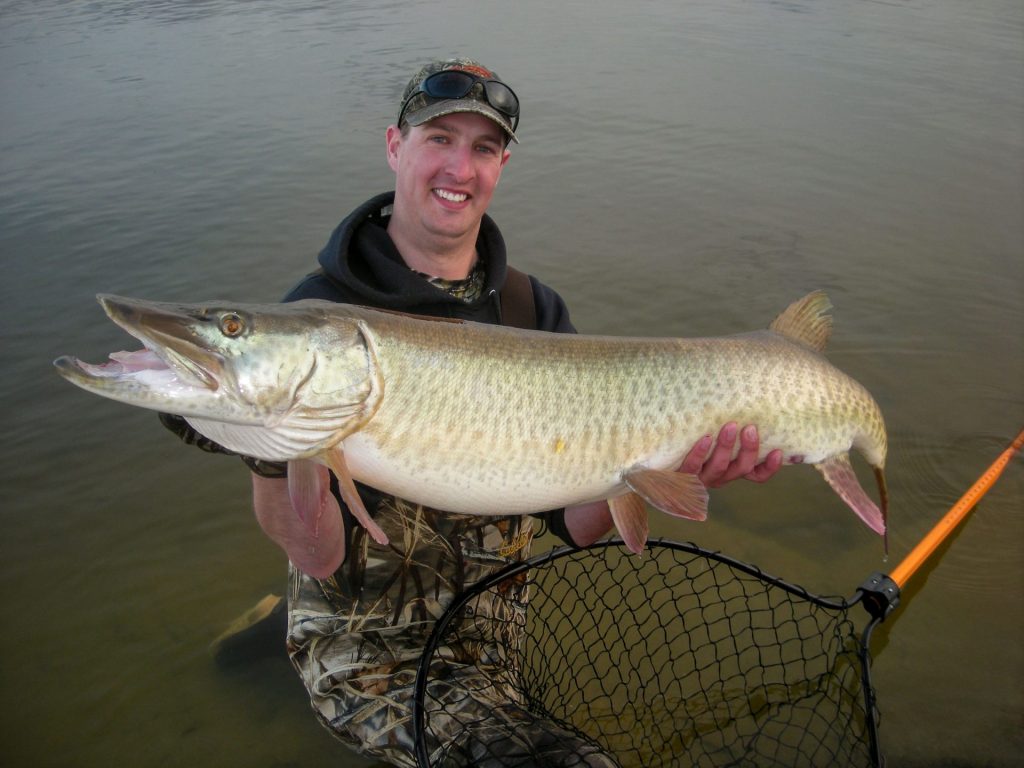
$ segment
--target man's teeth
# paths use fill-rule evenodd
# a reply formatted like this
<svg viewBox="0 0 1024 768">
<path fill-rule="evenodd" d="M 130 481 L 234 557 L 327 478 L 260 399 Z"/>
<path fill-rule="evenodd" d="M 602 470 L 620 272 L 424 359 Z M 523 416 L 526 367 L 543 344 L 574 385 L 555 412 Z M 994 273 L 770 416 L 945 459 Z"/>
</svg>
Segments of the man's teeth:
<svg viewBox="0 0 1024 768">
<path fill-rule="evenodd" d="M 452 192 L 442 189 L 434 189 L 435 194 L 443 199 L 453 202 L 462 202 L 467 199 L 468 195 L 464 193 L 458 193 Z"/>
</svg>

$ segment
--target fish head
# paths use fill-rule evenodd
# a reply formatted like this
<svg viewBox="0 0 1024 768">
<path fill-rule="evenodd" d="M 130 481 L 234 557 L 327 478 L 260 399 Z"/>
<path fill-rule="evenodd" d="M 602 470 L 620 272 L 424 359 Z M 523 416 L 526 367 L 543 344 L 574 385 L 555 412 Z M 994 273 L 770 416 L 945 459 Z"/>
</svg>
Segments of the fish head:
<svg viewBox="0 0 1024 768">
<path fill-rule="evenodd" d="M 141 351 L 112 353 L 108 362 L 95 366 L 67 356 L 54 361 L 60 375 L 83 389 L 120 402 L 186 417 L 201 433 L 229 448 L 262 458 L 285 460 L 316 455 L 362 425 L 375 409 L 381 392 L 372 347 L 360 321 L 337 312 L 338 305 L 315 301 L 261 305 L 218 302 L 191 304 L 156 302 L 100 294 L 98 301 L 111 319 L 144 345 Z M 264 444 L 278 443 L 272 450 Z"/>
</svg>

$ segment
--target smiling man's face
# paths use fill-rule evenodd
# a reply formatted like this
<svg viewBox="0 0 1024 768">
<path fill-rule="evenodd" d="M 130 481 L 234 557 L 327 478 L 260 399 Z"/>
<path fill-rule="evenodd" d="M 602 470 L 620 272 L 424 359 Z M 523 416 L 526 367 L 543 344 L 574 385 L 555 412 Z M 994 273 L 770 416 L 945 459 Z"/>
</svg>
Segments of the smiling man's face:
<svg viewBox="0 0 1024 768">
<path fill-rule="evenodd" d="M 454 113 L 408 129 L 404 137 L 395 125 L 388 129 L 387 139 L 389 164 L 396 174 L 395 218 L 392 223 L 401 227 L 400 239 L 421 243 L 429 248 L 443 246 L 444 240 L 462 242 L 466 237 L 475 241 L 481 220 L 489 205 L 503 168 L 509 158 L 504 131 L 491 120 L 475 113 Z"/>
</svg>

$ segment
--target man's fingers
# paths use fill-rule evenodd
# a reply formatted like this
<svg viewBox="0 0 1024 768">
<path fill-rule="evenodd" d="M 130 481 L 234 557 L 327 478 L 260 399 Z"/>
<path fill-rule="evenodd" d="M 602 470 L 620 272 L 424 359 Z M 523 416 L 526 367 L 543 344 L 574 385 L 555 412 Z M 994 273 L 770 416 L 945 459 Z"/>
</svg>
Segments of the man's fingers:
<svg viewBox="0 0 1024 768">
<path fill-rule="evenodd" d="M 706 487 L 717 487 L 722 476 L 730 465 L 738 431 L 737 423 L 729 422 L 720 430 L 714 447 L 709 458 L 705 462 L 698 475 Z"/>
<path fill-rule="evenodd" d="M 777 449 L 769 453 L 763 462 L 757 463 L 760 448 L 759 435 L 755 425 L 747 425 L 741 431 L 735 421 L 722 426 L 716 439 L 709 435 L 704 436 L 689 452 L 677 471 L 697 475 L 707 488 L 717 488 L 741 477 L 760 483 L 770 479 L 781 467 L 783 458 L 782 451 Z M 738 451 L 736 447 L 737 437 L 739 441 Z"/>
<path fill-rule="evenodd" d="M 757 464 L 759 448 L 759 439 L 756 427 L 748 425 L 739 432 L 740 440 L 740 447 L 736 454 L 715 477 L 709 477 L 710 487 L 719 487 L 734 480 L 747 475 L 752 472 Z M 731 456 L 733 441 L 729 448 L 729 455 Z"/>
<path fill-rule="evenodd" d="M 705 435 L 698 442 L 689 452 L 678 469 L 678 471 L 689 474 L 697 475 L 701 471 L 713 445 L 713 439 L 711 435 Z"/>
<path fill-rule="evenodd" d="M 775 449 L 767 455 L 764 462 L 756 466 L 748 473 L 744 475 L 745 478 L 754 482 L 763 483 L 772 477 L 781 468 L 783 456 L 781 449 Z"/>
</svg>

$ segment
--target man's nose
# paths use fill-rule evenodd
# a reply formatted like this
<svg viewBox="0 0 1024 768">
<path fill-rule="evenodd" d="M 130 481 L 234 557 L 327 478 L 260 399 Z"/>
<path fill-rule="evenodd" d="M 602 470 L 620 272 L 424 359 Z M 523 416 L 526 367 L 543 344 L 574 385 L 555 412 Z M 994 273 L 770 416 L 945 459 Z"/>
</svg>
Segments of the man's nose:
<svg viewBox="0 0 1024 768">
<path fill-rule="evenodd" d="M 449 155 L 446 171 L 457 181 L 468 181 L 474 174 L 472 151 L 471 146 L 457 146 Z"/>
</svg>

